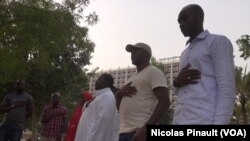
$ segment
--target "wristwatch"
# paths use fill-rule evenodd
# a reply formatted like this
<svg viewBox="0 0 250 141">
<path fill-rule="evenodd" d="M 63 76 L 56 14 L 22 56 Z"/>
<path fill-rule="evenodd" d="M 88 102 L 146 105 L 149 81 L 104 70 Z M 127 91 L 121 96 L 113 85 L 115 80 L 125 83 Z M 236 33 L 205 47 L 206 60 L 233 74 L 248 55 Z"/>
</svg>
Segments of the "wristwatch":
<svg viewBox="0 0 250 141">
<path fill-rule="evenodd" d="M 16 106 L 13 104 L 11 104 L 11 108 L 14 108 Z"/>
</svg>

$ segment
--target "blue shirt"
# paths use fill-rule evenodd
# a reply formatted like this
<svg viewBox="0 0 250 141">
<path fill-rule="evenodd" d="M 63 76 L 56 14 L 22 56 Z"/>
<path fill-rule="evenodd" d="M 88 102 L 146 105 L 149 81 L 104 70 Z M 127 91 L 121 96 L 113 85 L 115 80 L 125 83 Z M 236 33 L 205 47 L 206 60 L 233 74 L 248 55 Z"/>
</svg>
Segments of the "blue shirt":
<svg viewBox="0 0 250 141">
<path fill-rule="evenodd" d="M 180 69 L 184 68 L 189 62 L 190 66 L 190 69 L 198 69 L 201 73 L 201 78 L 199 79 L 197 84 L 190 84 L 182 87 L 177 90 L 177 99 L 174 114 L 173 120 L 173 124 L 229 124 L 232 116 L 235 102 L 236 95 L 235 84 L 234 64 L 233 55 L 233 48 L 231 42 L 225 36 L 219 35 L 211 34 L 206 30 L 198 35 L 186 48 L 181 54 L 180 63 Z"/>
</svg>

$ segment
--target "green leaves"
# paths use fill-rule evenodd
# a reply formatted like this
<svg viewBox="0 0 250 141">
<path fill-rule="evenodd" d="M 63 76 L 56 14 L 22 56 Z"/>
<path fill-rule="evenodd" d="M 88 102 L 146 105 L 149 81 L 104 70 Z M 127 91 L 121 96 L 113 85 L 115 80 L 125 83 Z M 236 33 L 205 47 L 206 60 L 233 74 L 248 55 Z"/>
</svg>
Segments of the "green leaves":
<svg viewBox="0 0 250 141">
<path fill-rule="evenodd" d="M 88 83 L 85 71 L 83 71 L 83 68 L 90 63 L 91 54 L 94 50 L 95 45 L 88 37 L 88 29 L 78 25 L 79 21 L 84 19 L 84 17 L 79 16 L 79 14 L 66 4 L 62 4 L 56 3 L 51 0 L 19 0 L 15 1 L 11 0 L 1 0 L 0 3 L 0 77 L 0 97 L 13 90 L 12 86 L 16 79 L 21 78 L 27 80 L 27 90 L 34 98 L 38 113 L 46 103 L 50 102 L 50 94 L 55 91 L 59 91 L 65 97 L 69 100 L 75 101 L 76 96 L 88 88 Z M 76 6 L 74 10 L 88 6 L 88 0 L 78 0 L 74 1 L 69 1 Z M 93 22 L 97 21 L 96 18 Z"/>
<path fill-rule="evenodd" d="M 236 41 L 236 43 L 237 43 L 239 47 L 239 51 L 243 53 L 239 56 L 242 57 L 245 59 L 245 60 L 250 57 L 250 36 L 248 35 L 242 35 L 241 38 Z"/>
</svg>

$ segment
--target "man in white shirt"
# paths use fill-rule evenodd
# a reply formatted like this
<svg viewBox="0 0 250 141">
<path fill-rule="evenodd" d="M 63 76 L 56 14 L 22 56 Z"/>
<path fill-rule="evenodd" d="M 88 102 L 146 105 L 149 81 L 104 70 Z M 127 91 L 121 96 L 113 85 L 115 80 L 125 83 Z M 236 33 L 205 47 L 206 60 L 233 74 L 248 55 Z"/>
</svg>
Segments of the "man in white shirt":
<svg viewBox="0 0 250 141">
<path fill-rule="evenodd" d="M 111 75 L 107 74 L 102 74 L 97 80 L 95 86 L 96 91 L 95 91 L 94 95 L 94 99 L 88 106 L 85 110 L 80 120 L 78 125 L 76 134 L 75 141 L 118 141 L 119 135 L 119 117 L 118 112 L 116 106 L 116 100 L 114 95 L 111 90 L 111 87 L 113 87 L 113 78 Z"/>
<path fill-rule="evenodd" d="M 211 34 L 206 30 L 203 29 L 204 12 L 200 6 L 195 4 L 191 4 L 184 7 L 179 14 L 178 20 L 181 31 L 185 37 L 190 37 L 187 42 L 187 46 L 181 55 L 180 62 L 180 73 L 174 81 L 174 85 L 177 89 L 177 100 L 173 120 L 173 124 L 229 124 L 233 111 L 236 97 L 234 68 L 233 51 L 232 45 L 229 39 L 222 35 Z"/>
<path fill-rule="evenodd" d="M 117 100 L 120 105 L 118 103 L 121 123 L 119 141 L 146 141 L 146 126 L 151 125 L 158 124 L 163 115 L 169 106 L 169 95 L 167 87 L 166 77 L 162 71 L 149 63 L 151 55 L 152 55 L 150 46 L 144 43 L 137 43 L 134 45 L 126 45 L 126 51 L 131 52 L 131 57 L 132 63 L 137 67 L 137 73 L 127 80 L 126 85 L 120 89 L 117 93 Z"/>
</svg>

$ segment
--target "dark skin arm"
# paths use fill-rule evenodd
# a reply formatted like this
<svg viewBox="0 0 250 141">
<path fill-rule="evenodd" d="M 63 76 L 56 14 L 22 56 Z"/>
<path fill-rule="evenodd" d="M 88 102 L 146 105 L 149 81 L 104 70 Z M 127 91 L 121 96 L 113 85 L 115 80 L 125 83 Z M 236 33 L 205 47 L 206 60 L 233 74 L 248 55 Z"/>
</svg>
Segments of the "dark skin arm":
<svg viewBox="0 0 250 141">
<path fill-rule="evenodd" d="M 159 123 L 159 122 L 166 110 L 168 110 L 170 104 L 169 99 L 169 93 L 167 88 L 163 87 L 158 87 L 154 89 L 153 90 L 158 100 L 158 104 L 157 104 L 153 113 L 149 120 L 148 120 L 142 128 L 137 129 L 135 134 L 133 138 L 132 137 L 132 141 L 146 141 L 146 126 L 149 125 L 154 125 Z"/>
<path fill-rule="evenodd" d="M 0 105 L 0 113 L 5 113 L 9 112 L 12 108 L 11 105 Z"/>
<path fill-rule="evenodd" d="M 32 106 L 31 108 L 27 108 L 27 112 L 26 117 L 31 117 L 34 109 Z"/>
<path fill-rule="evenodd" d="M 180 87 L 191 84 L 196 84 L 197 82 L 198 84 L 197 79 L 199 79 L 201 78 L 201 74 L 199 70 L 195 69 L 189 69 L 190 65 L 191 64 L 187 64 L 183 69 L 182 68 L 176 79 L 174 80 L 173 85 L 176 87 Z"/>
<path fill-rule="evenodd" d="M 0 113 L 6 113 L 13 109 L 20 107 L 21 107 L 25 106 L 25 102 L 21 101 L 19 101 L 15 102 L 14 104 L 11 104 L 15 107 L 13 107 L 10 105 L 0 105 Z"/>
</svg>

